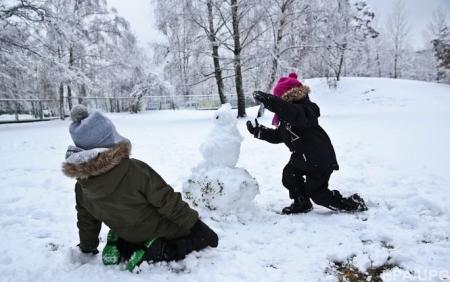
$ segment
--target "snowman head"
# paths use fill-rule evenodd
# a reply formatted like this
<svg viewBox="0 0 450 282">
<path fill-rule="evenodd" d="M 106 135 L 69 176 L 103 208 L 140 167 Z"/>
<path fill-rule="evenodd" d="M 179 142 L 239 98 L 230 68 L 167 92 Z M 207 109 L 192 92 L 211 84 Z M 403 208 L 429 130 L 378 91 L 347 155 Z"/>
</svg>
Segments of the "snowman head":
<svg viewBox="0 0 450 282">
<path fill-rule="evenodd" d="M 236 124 L 236 119 L 232 112 L 232 110 L 231 106 L 228 102 L 227 104 L 223 104 L 216 112 L 214 117 L 215 119 L 215 124 L 218 125 L 232 125 Z"/>
</svg>

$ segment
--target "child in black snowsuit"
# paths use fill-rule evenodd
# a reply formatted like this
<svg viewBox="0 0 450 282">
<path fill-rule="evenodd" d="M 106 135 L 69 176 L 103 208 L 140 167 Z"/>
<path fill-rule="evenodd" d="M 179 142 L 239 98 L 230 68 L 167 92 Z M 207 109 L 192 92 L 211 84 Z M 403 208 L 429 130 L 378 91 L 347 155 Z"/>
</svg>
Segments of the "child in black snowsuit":
<svg viewBox="0 0 450 282">
<path fill-rule="evenodd" d="M 347 197 L 343 197 L 338 190 L 328 190 L 328 182 L 333 171 L 339 169 L 334 149 L 330 139 L 318 122 L 320 111 L 319 107 L 309 99 L 309 87 L 301 84 L 294 72 L 287 77 L 282 77 L 274 88 L 274 96 L 257 90 L 253 95 L 255 100 L 262 103 L 266 109 L 275 113 L 272 123 L 277 129 L 270 129 L 258 124 L 257 119 L 255 127 L 249 120 L 247 124 L 248 131 L 255 137 L 274 144 L 283 143 L 289 148 L 292 153 L 290 160 L 283 170 L 282 183 L 289 191 L 289 195 L 293 202 L 290 206 L 283 208 L 282 214 L 305 213 L 313 209 L 310 199 L 312 199 L 315 203 L 336 211 L 363 211 L 367 210 L 364 200 L 357 194 Z"/>
</svg>

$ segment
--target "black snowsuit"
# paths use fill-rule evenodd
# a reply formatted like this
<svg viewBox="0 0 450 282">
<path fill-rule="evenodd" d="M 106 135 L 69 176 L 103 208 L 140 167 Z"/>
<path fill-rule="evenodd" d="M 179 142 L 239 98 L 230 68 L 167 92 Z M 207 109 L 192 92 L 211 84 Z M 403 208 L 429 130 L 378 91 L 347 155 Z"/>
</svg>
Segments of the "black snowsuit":
<svg viewBox="0 0 450 282">
<path fill-rule="evenodd" d="M 255 137 L 274 144 L 283 143 L 289 148 L 292 153 L 291 158 L 283 170 L 282 183 L 289 191 L 289 195 L 291 199 L 295 199 L 300 196 L 307 198 L 311 198 L 315 203 L 321 205 L 334 209 L 339 206 L 342 197 L 338 191 L 330 191 L 328 188 L 328 182 L 333 171 L 339 169 L 334 149 L 328 135 L 318 123 L 318 118 L 320 115 L 320 109 L 315 103 L 311 102 L 307 95 L 298 101 L 288 102 L 278 97 L 274 96 L 265 105 L 267 109 L 279 115 L 281 122 L 277 129 L 272 129 L 261 126 L 255 133 Z"/>
</svg>

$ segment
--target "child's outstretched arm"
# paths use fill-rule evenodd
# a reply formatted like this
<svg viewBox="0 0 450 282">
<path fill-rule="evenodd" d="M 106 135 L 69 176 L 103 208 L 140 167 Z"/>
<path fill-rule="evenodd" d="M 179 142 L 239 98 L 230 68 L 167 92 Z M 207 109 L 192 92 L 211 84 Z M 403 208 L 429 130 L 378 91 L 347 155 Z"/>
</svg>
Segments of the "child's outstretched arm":
<svg viewBox="0 0 450 282">
<path fill-rule="evenodd" d="M 265 108 L 277 114 L 284 120 L 290 123 L 295 126 L 304 127 L 310 127 L 318 125 L 318 116 L 311 108 L 293 104 L 282 99 L 276 96 L 260 91 L 255 91 L 253 94 L 254 99 L 264 104 Z"/>
<path fill-rule="evenodd" d="M 247 128 L 250 133 L 256 138 L 267 141 L 268 142 L 274 144 L 282 143 L 283 141 L 279 132 L 279 129 L 273 129 L 267 128 L 263 126 L 258 123 L 257 119 L 255 119 L 255 126 L 250 122 L 252 121 L 247 121 Z"/>
</svg>

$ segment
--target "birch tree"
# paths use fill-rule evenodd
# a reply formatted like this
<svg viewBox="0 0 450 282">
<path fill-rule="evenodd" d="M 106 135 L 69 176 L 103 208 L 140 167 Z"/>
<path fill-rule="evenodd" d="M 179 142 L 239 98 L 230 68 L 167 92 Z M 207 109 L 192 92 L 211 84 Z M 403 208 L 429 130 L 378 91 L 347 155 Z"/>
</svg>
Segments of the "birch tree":
<svg viewBox="0 0 450 282">
<path fill-rule="evenodd" d="M 192 3 L 191 9 L 189 10 L 190 18 L 197 26 L 203 30 L 208 39 L 211 50 L 211 56 L 213 63 L 213 72 L 217 87 L 217 89 L 221 104 L 228 103 L 225 94 L 225 90 L 222 67 L 221 66 L 221 58 L 219 54 L 219 50 L 221 43 L 218 37 L 221 30 L 226 22 L 221 18 L 216 16 L 217 12 L 216 10 L 221 8 L 221 3 L 215 0 L 206 0 L 204 1 L 197 1 L 200 3 Z M 211 74 L 205 74 L 207 80 Z"/>
</svg>

